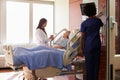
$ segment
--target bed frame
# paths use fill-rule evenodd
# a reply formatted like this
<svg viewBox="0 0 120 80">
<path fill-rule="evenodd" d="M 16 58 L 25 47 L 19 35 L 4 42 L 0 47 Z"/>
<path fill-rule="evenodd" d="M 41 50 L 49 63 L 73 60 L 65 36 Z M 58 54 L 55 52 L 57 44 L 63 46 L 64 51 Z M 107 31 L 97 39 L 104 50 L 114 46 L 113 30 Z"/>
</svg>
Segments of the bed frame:
<svg viewBox="0 0 120 80">
<path fill-rule="evenodd" d="M 76 65 L 75 64 L 75 69 L 71 71 L 62 70 L 58 68 L 54 67 L 50 67 L 42 68 L 34 70 L 27 69 L 29 68 L 23 64 L 22 67 L 23 67 L 23 71 L 24 79 L 22 80 L 39 80 L 39 78 L 44 78 L 56 76 L 62 75 L 73 74 L 78 74 L 83 73 L 84 76 L 85 70 L 85 60 L 82 60 L 78 66 Z M 80 38 L 80 34 L 79 36 L 77 32 L 68 43 L 67 45 L 67 49 L 64 54 L 63 57 L 63 65 L 65 66 L 69 64 L 70 62 L 71 64 L 73 60 L 79 53 L 79 49 L 80 45 L 78 45 L 75 49 L 74 46 L 75 48 L 74 44 L 77 42 L 79 42 Z M 16 66 L 12 66 L 14 65 L 14 61 L 13 50 L 11 45 L 5 45 L 3 46 L 5 57 L 6 62 L 12 69 L 16 70 L 18 67 Z M 81 66 L 79 69 L 76 67 Z M 76 63 L 75 61 L 72 63 Z"/>
</svg>

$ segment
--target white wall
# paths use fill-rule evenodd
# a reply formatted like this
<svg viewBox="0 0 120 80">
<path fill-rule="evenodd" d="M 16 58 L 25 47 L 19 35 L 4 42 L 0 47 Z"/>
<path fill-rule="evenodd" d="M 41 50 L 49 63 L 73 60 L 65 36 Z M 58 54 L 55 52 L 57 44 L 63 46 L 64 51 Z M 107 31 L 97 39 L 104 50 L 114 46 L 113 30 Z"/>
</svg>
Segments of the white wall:
<svg viewBox="0 0 120 80">
<path fill-rule="evenodd" d="M 1 2 L 0 2 L 0 31 L 1 31 Z M 0 35 L 0 44 L 1 44 L 1 35 Z M 1 34 L 1 33 L 0 33 Z"/>
<path fill-rule="evenodd" d="M 5 22 L 6 18 L 5 13 L 6 10 L 4 0 L 0 0 L 0 39 L 1 41 L 0 42 L 4 43 L 5 37 L 6 33 L 5 35 L 6 31 L 5 33 L 5 26 L 6 28 Z M 3 16 L 3 14 L 4 14 L 4 15 Z"/>
<path fill-rule="evenodd" d="M 5 25 L 5 21 L 6 17 L 2 14 L 5 14 L 5 10 L 6 12 L 5 8 L 5 4 L 4 2 L 3 4 L 4 0 L 0 0 L 0 50 L 0 54 L 3 53 L 2 44 L 1 43 L 4 43 L 5 37 L 6 33 L 5 35 L 6 31 L 5 33 L 5 28 L 3 28 L 7 25 Z"/>
<path fill-rule="evenodd" d="M 1 0 L 0 2 L 0 45 L 1 43 Z"/>
<path fill-rule="evenodd" d="M 69 0 L 55 0 L 55 32 L 59 32 L 61 29 L 65 28 L 69 29 Z"/>
</svg>

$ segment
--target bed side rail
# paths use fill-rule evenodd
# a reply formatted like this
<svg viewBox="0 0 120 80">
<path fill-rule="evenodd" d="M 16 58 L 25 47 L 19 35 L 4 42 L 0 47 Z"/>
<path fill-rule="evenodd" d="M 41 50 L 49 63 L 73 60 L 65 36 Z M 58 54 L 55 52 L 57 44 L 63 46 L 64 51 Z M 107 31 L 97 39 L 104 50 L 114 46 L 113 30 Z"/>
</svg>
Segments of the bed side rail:
<svg viewBox="0 0 120 80">
<path fill-rule="evenodd" d="M 67 48 L 67 49 L 64 54 L 63 57 L 63 62 L 64 66 L 68 65 L 71 61 L 72 63 L 72 60 L 79 54 L 80 44 L 79 43 L 80 39 L 80 35 L 78 31 L 76 34 L 75 32 L 75 34 L 68 43 Z"/>
<path fill-rule="evenodd" d="M 57 38 L 58 35 L 64 31 L 67 31 L 67 29 L 63 28 L 65 29 L 63 29 L 54 36 L 54 40 L 51 40 L 50 42 L 50 46 L 52 46 L 52 42 L 54 42 L 55 38 Z M 59 38 L 58 37 L 58 39 L 59 39 Z"/>
</svg>

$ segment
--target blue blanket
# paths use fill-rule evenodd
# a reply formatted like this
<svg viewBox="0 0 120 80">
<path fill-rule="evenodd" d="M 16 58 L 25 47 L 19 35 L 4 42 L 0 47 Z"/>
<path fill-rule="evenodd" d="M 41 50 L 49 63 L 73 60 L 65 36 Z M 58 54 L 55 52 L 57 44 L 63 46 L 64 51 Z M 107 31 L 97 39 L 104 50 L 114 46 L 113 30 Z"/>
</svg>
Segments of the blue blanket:
<svg viewBox="0 0 120 80">
<path fill-rule="evenodd" d="M 38 47 L 31 48 L 27 49 L 29 48 L 16 47 L 13 52 L 14 58 L 14 64 L 15 66 L 19 66 L 23 64 L 25 64 L 30 70 L 34 70 L 40 68 L 44 68 L 50 66 L 56 67 L 59 68 L 63 68 L 63 55 L 64 51 L 61 51 L 54 48 L 50 48 L 42 46 L 36 46 Z"/>
</svg>

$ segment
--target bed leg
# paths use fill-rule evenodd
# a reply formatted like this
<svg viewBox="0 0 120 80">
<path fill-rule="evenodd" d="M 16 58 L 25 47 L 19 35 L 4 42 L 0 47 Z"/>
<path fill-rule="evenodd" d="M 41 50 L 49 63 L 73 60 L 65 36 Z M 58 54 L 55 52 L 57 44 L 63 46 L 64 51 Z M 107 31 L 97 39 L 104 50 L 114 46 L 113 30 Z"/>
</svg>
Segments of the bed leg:
<svg viewBox="0 0 120 80">
<path fill-rule="evenodd" d="M 25 80 L 38 80 L 38 78 L 35 74 L 35 70 L 33 70 L 33 71 L 28 69 L 27 67 L 23 67 L 24 75 L 23 73 L 24 79 Z"/>
</svg>

